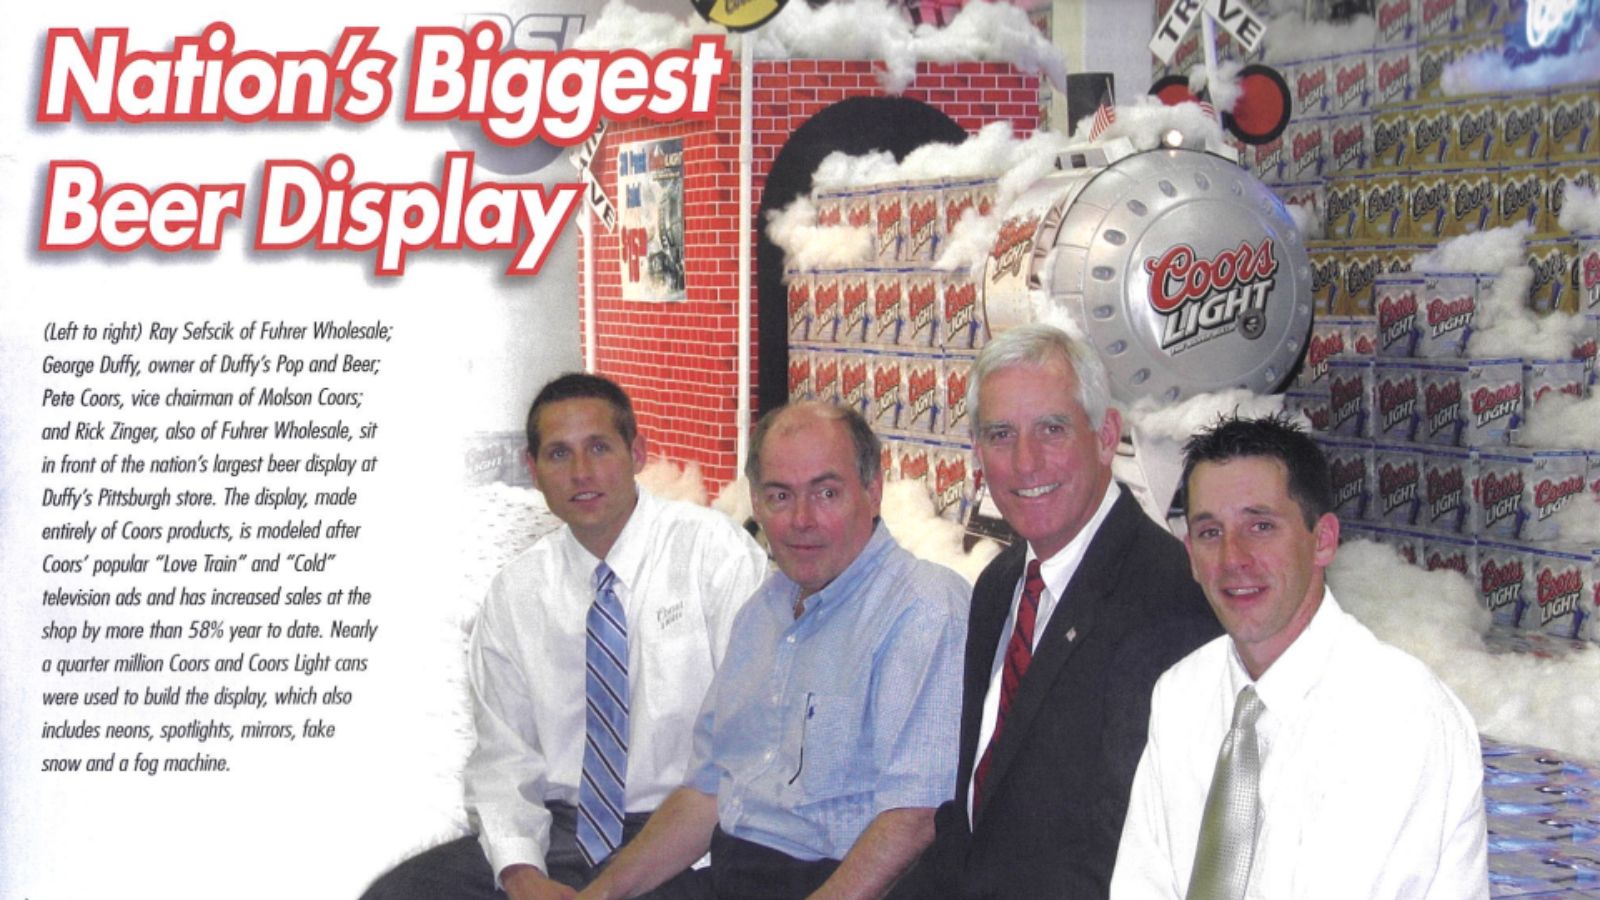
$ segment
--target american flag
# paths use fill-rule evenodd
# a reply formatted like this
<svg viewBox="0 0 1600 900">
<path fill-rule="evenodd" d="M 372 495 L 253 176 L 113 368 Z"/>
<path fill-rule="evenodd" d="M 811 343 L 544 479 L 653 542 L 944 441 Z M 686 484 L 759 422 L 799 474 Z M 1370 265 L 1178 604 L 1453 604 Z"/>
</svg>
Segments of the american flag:
<svg viewBox="0 0 1600 900">
<path fill-rule="evenodd" d="M 1089 137 L 1091 141 L 1096 140 L 1116 121 L 1115 107 L 1108 103 L 1102 103 L 1095 111 L 1089 131 Z"/>
</svg>

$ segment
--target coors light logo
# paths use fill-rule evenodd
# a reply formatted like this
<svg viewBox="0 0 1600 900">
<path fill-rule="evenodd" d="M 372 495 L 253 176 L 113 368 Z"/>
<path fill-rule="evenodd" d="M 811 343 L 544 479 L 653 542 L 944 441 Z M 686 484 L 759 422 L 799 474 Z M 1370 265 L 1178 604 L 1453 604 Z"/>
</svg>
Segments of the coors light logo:
<svg viewBox="0 0 1600 900">
<path fill-rule="evenodd" d="M 930 250 L 934 242 L 934 238 L 938 205 L 937 197 L 931 194 L 917 197 L 909 202 L 907 211 L 908 231 L 908 255 L 915 257 Z"/>
<path fill-rule="evenodd" d="M 837 311 L 839 298 L 839 278 L 819 278 L 813 289 L 812 295 L 814 300 L 815 318 L 820 323 L 825 321 L 834 316 Z"/>
<path fill-rule="evenodd" d="M 1410 56 L 1403 55 L 1391 60 L 1386 60 L 1378 65 L 1377 87 L 1379 103 L 1406 99 L 1407 85 L 1411 70 Z"/>
<path fill-rule="evenodd" d="M 1549 568 L 1540 568 L 1536 575 L 1536 599 L 1540 610 L 1541 628 L 1557 619 L 1574 613 L 1582 596 L 1582 572 L 1576 568 L 1557 570 Z"/>
<path fill-rule="evenodd" d="M 1459 417 L 1461 400 L 1461 386 L 1459 381 L 1453 379 L 1439 382 L 1429 382 L 1424 389 L 1424 400 L 1423 433 L 1426 437 L 1431 438 L 1448 429 L 1454 430 Z"/>
<path fill-rule="evenodd" d="M 966 423 L 967 404 L 970 370 L 963 367 L 952 366 L 947 370 L 946 381 L 946 424 L 947 430 Z"/>
<path fill-rule="evenodd" d="M 868 368 L 865 360 L 861 358 L 847 358 L 839 367 L 840 394 L 842 405 L 854 408 L 859 411 L 863 409 L 867 392 Z"/>
<path fill-rule="evenodd" d="M 1366 461 L 1359 457 L 1335 457 L 1330 460 L 1329 470 L 1334 496 L 1334 508 L 1342 510 L 1349 509 L 1359 512 L 1359 502 L 1365 489 L 1366 472 L 1367 468 Z"/>
<path fill-rule="evenodd" d="M 1482 562 L 1480 572 L 1480 595 L 1487 609 L 1494 611 L 1509 605 L 1514 607 L 1519 599 L 1525 576 L 1524 565 L 1521 559 L 1514 557 L 1502 561 L 1487 556 Z"/>
<path fill-rule="evenodd" d="M 1397 426 L 1410 420 L 1415 411 L 1417 396 L 1417 383 L 1414 378 L 1402 376 L 1393 380 L 1383 379 L 1377 383 L 1377 400 L 1381 431 L 1387 433 Z"/>
<path fill-rule="evenodd" d="M 1331 138 L 1331 143 L 1334 168 L 1339 170 L 1361 168 L 1366 164 L 1363 151 L 1366 132 L 1365 121 L 1358 118 L 1349 124 L 1334 128 Z"/>
<path fill-rule="evenodd" d="M 1395 508 L 1418 501 L 1419 464 L 1415 461 L 1409 461 L 1398 465 L 1383 462 L 1378 468 L 1378 490 L 1381 501 L 1382 514 L 1386 516 Z"/>
<path fill-rule="evenodd" d="M 1408 290 L 1397 295 L 1385 295 L 1380 298 L 1378 308 L 1379 345 L 1383 352 L 1388 352 L 1395 344 L 1408 340 L 1414 327 L 1418 306 L 1417 295 L 1414 290 Z"/>
<path fill-rule="evenodd" d="M 866 228 L 872 226 L 872 210 L 871 195 L 864 193 L 846 195 L 843 203 L 845 224 L 853 228 Z"/>
<path fill-rule="evenodd" d="M 1339 110 L 1363 106 L 1368 82 L 1368 64 L 1364 58 L 1344 65 L 1335 72 L 1335 96 Z"/>
<path fill-rule="evenodd" d="M 874 281 L 872 288 L 872 336 L 877 343 L 892 344 L 898 339 L 899 318 L 899 308 L 902 301 L 902 282 L 898 277 L 883 277 Z"/>
<path fill-rule="evenodd" d="M 843 297 L 842 312 L 845 332 L 855 339 L 860 339 L 865 322 L 869 292 L 867 279 L 863 276 L 850 276 L 845 279 L 842 290 Z"/>
<path fill-rule="evenodd" d="M 1165 317 L 1160 347 L 1174 353 L 1237 329 L 1245 338 L 1254 340 L 1264 332 L 1266 302 L 1276 280 L 1277 265 L 1274 242 L 1269 236 L 1255 246 L 1243 241 L 1234 249 L 1220 251 L 1210 259 L 1201 258 L 1187 243 L 1173 246 L 1158 259 L 1146 259 L 1143 267 L 1151 276 L 1149 299 L 1153 308 Z M 1174 350 L 1181 343 L 1186 347 Z"/>
<path fill-rule="evenodd" d="M 899 476 L 901 480 L 922 480 L 926 481 L 928 469 L 928 455 L 926 450 L 917 449 L 906 451 L 901 458 L 899 466 Z"/>
<path fill-rule="evenodd" d="M 876 210 L 876 226 L 878 254 L 880 258 L 892 258 L 897 254 L 903 215 L 901 201 L 897 195 L 885 198 L 879 198 Z"/>
<path fill-rule="evenodd" d="M 942 516 L 948 513 L 959 514 L 967 472 L 965 459 L 939 459 L 935 464 L 935 489 L 936 512 Z"/>
<path fill-rule="evenodd" d="M 931 366 L 912 367 L 908 372 L 906 380 L 910 417 L 925 429 L 930 428 L 938 379 L 937 370 Z"/>
<path fill-rule="evenodd" d="M 812 371 L 812 383 L 816 399 L 832 402 L 838 397 L 839 364 L 837 358 L 830 355 L 819 354 L 814 360 Z"/>
<path fill-rule="evenodd" d="M 1292 173 L 1297 176 L 1320 173 L 1323 142 L 1323 131 L 1319 128 L 1312 128 L 1295 134 L 1292 139 L 1290 159 Z"/>
<path fill-rule="evenodd" d="M 788 382 L 790 401 L 796 401 L 812 398 L 812 366 L 809 357 L 790 361 Z"/>
<path fill-rule="evenodd" d="M 1430 299 L 1427 305 L 1426 315 L 1431 337 L 1437 338 L 1445 334 L 1462 329 L 1471 322 L 1475 311 L 1475 298 L 1472 294 L 1451 298 L 1436 297 Z"/>
<path fill-rule="evenodd" d="M 1510 470 L 1503 473 L 1487 472 L 1480 477 L 1478 491 L 1483 512 L 1483 524 L 1486 529 L 1517 513 L 1523 487 L 1523 479 L 1520 471 Z"/>
<path fill-rule="evenodd" d="M 1447 551 L 1434 549 L 1428 552 L 1425 564 L 1426 571 L 1450 570 L 1458 572 L 1470 578 L 1469 565 L 1465 552 L 1460 550 Z"/>
<path fill-rule="evenodd" d="M 789 283 L 787 294 L 788 317 L 791 336 L 804 336 L 811 301 L 810 280 L 799 277 Z"/>
<path fill-rule="evenodd" d="M 1449 33 L 1453 24 L 1456 0 L 1424 0 L 1420 14 L 1420 29 L 1423 36 L 1428 37 Z"/>
<path fill-rule="evenodd" d="M 936 306 L 937 288 L 933 279 L 924 277 L 910 282 L 906 290 L 909 321 L 914 343 L 932 330 Z"/>
<path fill-rule="evenodd" d="M 1344 335 L 1342 331 L 1335 331 L 1324 334 L 1312 334 L 1305 364 L 1311 383 L 1319 382 L 1326 378 L 1328 370 L 1328 360 L 1343 353 L 1345 348 Z"/>
<path fill-rule="evenodd" d="M 1034 236 L 1040 219 L 1038 215 L 1011 217 L 1004 222 L 991 252 L 991 269 L 990 282 L 997 281 L 1004 277 L 1019 275 L 1024 259 L 1032 249 Z"/>
<path fill-rule="evenodd" d="M 1398 43 L 1404 39 L 1409 20 L 1411 8 L 1410 0 L 1387 0 L 1379 4 L 1377 11 L 1378 29 L 1384 43 Z"/>
<path fill-rule="evenodd" d="M 959 337 L 965 345 L 972 329 L 976 310 L 977 288 L 975 282 L 963 279 L 948 281 L 945 286 L 945 318 L 952 337 Z"/>
<path fill-rule="evenodd" d="M 1481 427 L 1493 421 L 1511 416 L 1517 412 L 1520 406 L 1523 387 L 1517 383 L 1509 383 L 1498 387 L 1480 387 L 1473 392 L 1471 398 L 1471 406 L 1475 427 Z M 1520 491 L 1520 475 L 1517 483 Z"/>
<path fill-rule="evenodd" d="M 1330 379 L 1330 430 L 1338 431 L 1344 423 L 1358 417 L 1361 411 L 1364 382 L 1358 374 L 1342 378 L 1335 376 Z"/>
<path fill-rule="evenodd" d="M 1533 498 L 1536 519 L 1541 521 L 1550 517 L 1563 508 L 1572 497 L 1581 494 L 1585 489 L 1584 477 L 1580 475 L 1574 475 L 1563 479 L 1542 479 L 1534 485 Z"/>
<path fill-rule="evenodd" d="M 1427 522 L 1434 522 L 1459 510 L 1463 503 L 1465 491 L 1465 477 L 1463 469 L 1459 467 L 1429 468 L 1425 474 L 1425 493 L 1428 510 Z"/>
<path fill-rule="evenodd" d="M 873 410 L 876 418 L 881 424 L 894 425 L 898 406 L 900 401 L 901 369 L 899 365 L 880 363 L 874 367 L 872 376 L 873 394 Z"/>
<path fill-rule="evenodd" d="M 1297 74 L 1295 88 L 1295 110 L 1320 110 L 1326 95 L 1327 71 L 1325 67 L 1318 67 Z"/>
</svg>

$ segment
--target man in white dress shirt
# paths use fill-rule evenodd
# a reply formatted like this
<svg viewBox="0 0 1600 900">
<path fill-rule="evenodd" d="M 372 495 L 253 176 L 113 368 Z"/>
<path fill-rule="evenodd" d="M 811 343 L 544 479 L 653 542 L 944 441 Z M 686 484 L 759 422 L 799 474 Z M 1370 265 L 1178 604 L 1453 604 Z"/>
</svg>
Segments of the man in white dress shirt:
<svg viewBox="0 0 1600 900">
<path fill-rule="evenodd" d="M 599 376 L 567 373 L 543 387 L 527 415 L 528 467 L 552 512 L 565 524 L 507 564 L 491 586 L 472 635 L 469 666 L 477 743 L 464 772 L 467 811 L 477 833 L 434 848 L 401 864 L 368 889 L 369 900 L 400 898 L 571 898 L 684 778 L 698 710 L 726 646 L 734 615 L 765 576 L 766 556 L 748 535 L 722 514 L 695 505 L 653 498 L 633 481 L 647 458 L 629 400 L 617 385 Z M 584 834 L 580 821 L 596 824 L 579 786 L 595 778 L 594 707 L 586 681 L 594 659 L 592 610 L 602 593 L 620 609 L 626 649 L 622 757 L 607 761 L 620 775 L 621 835 Z"/>
<path fill-rule="evenodd" d="M 1114 898 L 1247 897 L 1272 898 L 1475 898 L 1488 896 L 1481 752 L 1475 725 L 1458 699 L 1417 660 L 1382 642 L 1340 607 L 1323 582 L 1340 540 L 1326 461 L 1313 440 L 1284 418 L 1224 421 L 1191 439 L 1185 449 L 1187 542 L 1193 572 L 1227 633 L 1174 665 L 1155 686 L 1147 745 L 1139 764 L 1111 888 Z"/>
</svg>

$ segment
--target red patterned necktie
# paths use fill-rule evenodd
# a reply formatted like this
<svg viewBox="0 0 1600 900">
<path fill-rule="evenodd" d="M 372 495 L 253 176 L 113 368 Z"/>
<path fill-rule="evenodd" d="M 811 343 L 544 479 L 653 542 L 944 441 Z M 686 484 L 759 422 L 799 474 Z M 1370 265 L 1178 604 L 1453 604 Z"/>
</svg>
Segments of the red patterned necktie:
<svg viewBox="0 0 1600 900">
<path fill-rule="evenodd" d="M 1007 713 L 1021 680 L 1030 664 L 1033 650 L 1035 625 L 1040 599 L 1045 587 L 1041 574 L 1039 561 L 1035 559 L 1028 564 L 1023 590 L 1012 634 L 1007 646 L 1003 669 L 999 703 L 994 730 L 974 775 L 974 799 L 980 804 L 984 796 L 984 785 L 995 747 L 999 741 Z"/>
</svg>

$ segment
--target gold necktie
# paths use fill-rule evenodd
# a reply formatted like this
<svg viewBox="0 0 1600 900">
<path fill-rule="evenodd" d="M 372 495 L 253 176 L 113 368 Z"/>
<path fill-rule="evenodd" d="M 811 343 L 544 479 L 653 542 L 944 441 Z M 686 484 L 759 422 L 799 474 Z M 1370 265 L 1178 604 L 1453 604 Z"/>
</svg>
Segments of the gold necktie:
<svg viewBox="0 0 1600 900">
<path fill-rule="evenodd" d="M 1265 707 L 1252 686 L 1247 686 L 1238 694 L 1231 728 L 1221 746 L 1206 802 L 1186 900 L 1238 900 L 1243 897 L 1249 880 L 1258 821 L 1258 796 L 1260 763 L 1255 724 Z"/>
</svg>

